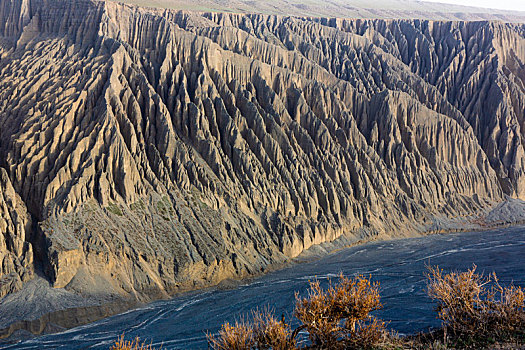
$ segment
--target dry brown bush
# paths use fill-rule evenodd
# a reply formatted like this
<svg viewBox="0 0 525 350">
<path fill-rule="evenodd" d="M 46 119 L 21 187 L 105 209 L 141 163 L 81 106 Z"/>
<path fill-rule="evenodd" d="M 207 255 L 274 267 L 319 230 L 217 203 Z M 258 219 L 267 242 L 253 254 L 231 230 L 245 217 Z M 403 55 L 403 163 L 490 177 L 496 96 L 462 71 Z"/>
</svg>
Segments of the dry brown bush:
<svg viewBox="0 0 525 350">
<path fill-rule="evenodd" d="M 208 340 L 211 347 L 217 350 L 239 350 L 258 349 L 263 350 L 267 349 L 280 350 L 292 350 L 297 349 L 295 340 L 292 336 L 292 331 L 289 326 L 284 321 L 278 321 L 270 310 L 261 311 L 257 311 L 253 313 L 253 323 L 249 323 L 242 321 L 237 323 L 233 326 L 227 323 L 223 325 L 217 336 L 208 335 Z"/>
<path fill-rule="evenodd" d="M 280 350 L 292 350 L 297 349 L 296 341 L 292 335 L 292 331 L 289 325 L 284 322 L 284 320 L 278 321 L 269 310 L 264 312 L 254 312 L 254 323 L 253 328 L 257 349 L 263 350 L 267 349 Z"/>
<path fill-rule="evenodd" d="M 346 348 L 357 349 L 386 348 L 386 343 L 390 343 L 393 339 L 394 336 L 386 332 L 386 323 L 383 321 L 376 318 L 370 317 L 368 324 L 360 321 L 355 331 L 350 331 L 346 344 Z"/>
<path fill-rule="evenodd" d="M 437 301 L 438 317 L 443 321 L 443 327 L 434 331 L 401 338 L 387 332 L 385 323 L 373 317 L 370 313 L 381 308 L 379 289 L 379 283 L 372 283 L 370 279 L 360 275 L 354 278 L 350 278 L 340 275 L 337 282 L 329 281 L 329 288 L 323 289 L 318 281 L 311 281 L 307 296 L 302 298 L 296 295 L 295 316 L 302 324 L 293 331 L 284 320 L 278 321 L 270 310 L 253 312 L 253 322 L 238 321 L 233 326 L 228 323 L 224 324 L 216 336 L 207 335 L 211 348 L 218 350 L 249 350 L 346 349 L 440 349 L 467 347 L 478 349 L 495 342 L 525 344 L 525 292 L 518 286 L 501 287 L 495 274 L 485 275 L 476 273 L 476 266 L 465 272 L 454 272 L 446 274 L 437 267 L 429 267 L 428 278 L 428 295 Z M 141 344 L 138 338 L 130 342 L 121 337 L 111 350 L 152 350 L 151 346 Z M 301 330 L 307 330 L 311 344 L 299 346 L 295 339 Z"/>
<path fill-rule="evenodd" d="M 241 322 L 231 326 L 226 323 L 216 337 L 209 336 L 209 342 L 212 348 L 218 350 L 230 349 L 234 350 L 255 349 L 292 350 L 299 348 L 295 338 L 301 329 L 307 331 L 312 344 L 307 348 L 318 349 L 337 349 L 370 348 L 379 344 L 386 336 L 385 323 L 372 317 L 369 313 L 380 308 L 379 283 L 372 283 L 369 278 L 360 275 L 353 279 L 340 275 L 337 283 L 330 282 L 329 287 L 325 290 L 321 288 L 319 281 L 310 282 L 308 294 L 304 299 L 296 295 L 296 306 L 294 314 L 302 324 L 292 332 L 291 328 L 285 322 L 276 320 L 272 313 L 268 311 L 254 313 L 252 324 Z"/>
<path fill-rule="evenodd" d="M 300 320 L 309 334 L 310 339 L 314 346 L 333 349 L 344 348 L 364 348 L 371 347 L 378 343 L 385 335 L 385 323 L 370 316 L 370 312 L 381 308 L 379 289 L 379 282 L 372 283 L 369 278 L 360 275 L 353 279 L 345 277 L 341 274 L 337 283 L 333 284 L 331 280 L 327 291 L 321 288 L 319 281 L 310 282 L 310 288 L 307 298 L 296 297 L 295 316 Z"/>
<path fill-rule="evenodd" d="M 208 340 L 211 347 L 216 350 L 249 350 L 255 348 L 255 343 L 253 326 L 243 321 L 235 322 L 233 326 L 228 323 L 224 324 L 219 332 L 217 337 L 208 334 Z"/>
<path fill-rule="evenodd" d="M 137 336 L 134 340 L 130 341 L 125 340 L 124 335 L 121 335 L 114 345 L 111 346 L 110 350 L 153 350 L 153 347 L 150 345 L 145 345 L 147 344 L 141 342 L 139 338 Z"/>
<path fill-rule="evenodd" d="M 438 316 L 442 321 L 446 340 L 447 336 L 457 346 L 468 346 L 483 345 L 487 343 L 509 339 L 525 335 L 525 292 L 519 287 L 511 286 L 502 288 L 495 273 L 486 276 L 476 273 L 476 265 L 465 272 L 455 272 L 444 274 L 442 270 L 437 267 L 429 267 L 428 280 L 428 295 L 437 301 Z"/>
</svg>

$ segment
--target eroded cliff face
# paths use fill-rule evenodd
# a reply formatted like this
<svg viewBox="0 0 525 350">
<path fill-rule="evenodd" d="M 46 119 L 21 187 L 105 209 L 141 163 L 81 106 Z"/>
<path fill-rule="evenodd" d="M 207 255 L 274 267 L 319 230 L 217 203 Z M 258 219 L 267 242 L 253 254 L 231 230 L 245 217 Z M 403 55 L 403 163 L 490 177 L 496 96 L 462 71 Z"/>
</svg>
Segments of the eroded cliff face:
<svg viewBox="0 0 525 350">
<path fill-rule="evenodd" d="M 11 292 L 15 292 L 21 288 L 23 283 L 31 278 L 33 274 L 33 256 L 32 247 L 27 236 L 31 231 L 31 221 L 24 204 L 20 197 L 16 193 L 4 169 L 0 167 L 0 298 Z"/>
<path fill-rule="evenodd" d="M 38 222 L 28 236 L 25 217 L 6 237 L 18 237 L 18 247 L 32 246 L 53 286 L 88 294 L 113 293 L 143 300 L 168 296 L 178 291 L 214 284 L 226 278 L 255 274 L 295 256 L 315 244 L 332 241 L 343 235 L 364 240 L 435 230 L 437 219 L 472 215 L 510 196 L 525 198 L 523 137 L 525 61 L 524 26 L 487 22 L 451 22 L 312 19 L 271 16 L 175 12 L 93 1 L 2 0 L 0 8 L 0 165 L 5 168 L 13 189 L 11 197 Z M 0 251 L 23 261 L 21 250 L 0 246 Z"/>
</svg>

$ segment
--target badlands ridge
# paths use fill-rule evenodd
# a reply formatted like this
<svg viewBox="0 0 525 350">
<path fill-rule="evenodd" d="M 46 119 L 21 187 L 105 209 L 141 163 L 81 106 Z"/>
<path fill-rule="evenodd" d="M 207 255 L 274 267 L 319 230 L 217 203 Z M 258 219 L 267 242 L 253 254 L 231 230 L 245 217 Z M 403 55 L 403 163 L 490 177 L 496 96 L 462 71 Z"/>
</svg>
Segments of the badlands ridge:
<svg viewBox="0 0 525 350">
<path fill-rule="evenodd" d="M 0 298 L 0 310 L 7 310 L 30 289 L 35 303 L 41 289 L 85 300 L 68 306 L 81 310 L 76 323 L 96 318 L 86 310 L 97 304 L 114 305 L 96 313 L 98 318 L 133 304 L 168 297 L 178 292 L 214 285 L 226 279 L 252 276 L 289 261 L 310 247 L 326 242 L 354 242 L 468 228 L 523 220 L 525 192 L 525 25 L 493 21 L 450 21 L 326 18 L 149 9 L 111 2 L 83 0 L 0 0 Z M 59 312 L 60 305 L 50 302 L 48 310 L 0 316 L 3 337 L 21 328 L 39 333 L 57 319 L 41 319 L 45 312 Z"/>
</svg>

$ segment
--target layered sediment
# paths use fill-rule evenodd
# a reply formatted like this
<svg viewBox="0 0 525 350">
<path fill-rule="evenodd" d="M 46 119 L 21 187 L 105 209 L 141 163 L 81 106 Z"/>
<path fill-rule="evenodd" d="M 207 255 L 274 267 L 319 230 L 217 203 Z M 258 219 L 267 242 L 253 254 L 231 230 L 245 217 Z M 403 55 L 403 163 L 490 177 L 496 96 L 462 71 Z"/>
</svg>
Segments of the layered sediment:
<svg viewBox="0 0 525 350">
<path fill-rule="evenodd" d="M 509 197 L 525 199 L 523 128 L 525 109 L 525 26 L 495 22 L 437 22 L 418 20 L 353 20 L 188 12 L 141 8 L 109 2 L 88 1 L 0 0 L 0 167 L 0 263 L 0 296 L 15 291 L 30 279 L 37 263 L 53 287 L 88 296 L 113 295 L 142 302 L 266 271 L 267 267 L 285 262 L 312 246 L 342 237 L 366 240 L 439 230 L 439 220 L 475 217 Z"/>
</svg>

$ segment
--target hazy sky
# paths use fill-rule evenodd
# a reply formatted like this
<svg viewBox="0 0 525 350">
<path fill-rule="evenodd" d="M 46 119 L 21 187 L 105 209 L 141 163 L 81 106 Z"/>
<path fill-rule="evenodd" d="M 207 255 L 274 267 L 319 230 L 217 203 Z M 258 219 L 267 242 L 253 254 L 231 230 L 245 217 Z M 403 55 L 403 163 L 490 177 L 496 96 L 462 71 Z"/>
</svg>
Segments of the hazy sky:
<svg viewBox="0 0 525 350">
<path fill-rule="evenodd" d="M 495 8 L 500 9 L 525 11 L 525 0 L 465 0 L 424 0 L 429 1 L 435 2 L 456 4 L 479 7 Z"/>
</svg>

